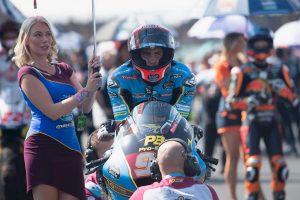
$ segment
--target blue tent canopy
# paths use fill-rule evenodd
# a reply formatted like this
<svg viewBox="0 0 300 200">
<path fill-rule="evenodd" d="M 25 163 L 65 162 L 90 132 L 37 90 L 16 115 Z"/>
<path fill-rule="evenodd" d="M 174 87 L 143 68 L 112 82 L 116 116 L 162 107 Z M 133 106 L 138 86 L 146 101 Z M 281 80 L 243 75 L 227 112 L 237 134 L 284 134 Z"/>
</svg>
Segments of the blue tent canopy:
<svg viewBox="0 0 300 200">
<path fill-rule="evenodd" d="M 16 8 L 10 0 L 0 0 L 0 9 L 1 15 L 3 15 L 9 19 L 13 21 L 21 23 L 25 20 L 25 16 Z"/>
</svg>

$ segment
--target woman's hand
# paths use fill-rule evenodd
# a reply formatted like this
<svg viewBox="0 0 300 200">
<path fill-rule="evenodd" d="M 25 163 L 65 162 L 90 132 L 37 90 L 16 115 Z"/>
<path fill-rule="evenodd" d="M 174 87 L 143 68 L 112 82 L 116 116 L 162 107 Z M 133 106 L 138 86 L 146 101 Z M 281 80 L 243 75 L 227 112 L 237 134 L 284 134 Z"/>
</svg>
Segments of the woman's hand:
<svg viewBox="0 0 300 200">
<path fill-rule="evenodd" d="M 91 92 L 95 92 L 97 89 L 101 87 L 102 79 L 102 77 L 99 71 L 100 69 L 100 58 L 99 56 L 95 56 L 89 61 L 88 68 L 88 79 L 87 84 L 85 88 L 89 91 Z"/>
</svg>

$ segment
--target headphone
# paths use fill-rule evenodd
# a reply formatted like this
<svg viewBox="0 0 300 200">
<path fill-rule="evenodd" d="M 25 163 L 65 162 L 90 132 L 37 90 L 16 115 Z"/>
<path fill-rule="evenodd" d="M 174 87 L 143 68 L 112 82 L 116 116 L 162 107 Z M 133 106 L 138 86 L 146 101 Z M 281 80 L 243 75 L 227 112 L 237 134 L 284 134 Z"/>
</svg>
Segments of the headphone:
<svg viewBox="0 0 300 200">
<path fill-rule="evenodd" d="M 94 161 L 98 159 L 99 159 L 97 154 L 94 148 L 91 144 L 91 139 L 93 134 L 90 134 L 87 142 L 87 148 L 85 152 L 85 158 L 87 163 L 91 163 L 89 162 Z"/>
<path fill-rule="evenodd" d="M 196 157 L 193 155 L 192 154 L 191 148 L 188 146 L 186 142 L 181 139 L 177 138 L 173 138 L 171 139 L 165 140 L 164 142 L 159 145 L 158 149 L 163 144 L 169 141 L 175 141 L 179 143 L 184 147 L 186 155 L 184 162 L 184 172 L 186 176 L 191 177 L 197 176 L 201 174 L 201 169 L 198 162 Z M 156 180 L 159 181 L 162 179 L 157 160 L 157 157 L 155 157 L 155 158 L 151 163 L 150 168 L 151 178 Z"/>
</svg>

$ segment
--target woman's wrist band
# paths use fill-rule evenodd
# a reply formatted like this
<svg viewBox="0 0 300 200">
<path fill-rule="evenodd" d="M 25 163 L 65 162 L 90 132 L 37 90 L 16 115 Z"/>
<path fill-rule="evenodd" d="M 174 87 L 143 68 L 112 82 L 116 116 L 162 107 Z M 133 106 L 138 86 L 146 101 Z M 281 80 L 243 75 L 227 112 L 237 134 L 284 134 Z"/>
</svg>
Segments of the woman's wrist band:
<svg viewBox="0 0 300 200">
<path fill-rule="evenodd" d="M 80 104 L 87 99 L 90 95 L 90 93 L 87 89 L 83 88 L 74 95 L 75 98 L 78 102 Z"/>
</svg>

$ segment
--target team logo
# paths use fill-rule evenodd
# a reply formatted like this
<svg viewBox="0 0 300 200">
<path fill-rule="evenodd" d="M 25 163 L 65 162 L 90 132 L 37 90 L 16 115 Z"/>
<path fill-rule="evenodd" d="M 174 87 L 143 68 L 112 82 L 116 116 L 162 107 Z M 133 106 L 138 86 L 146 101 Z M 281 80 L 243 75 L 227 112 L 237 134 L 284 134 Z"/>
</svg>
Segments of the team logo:
<svg viewBox="0 0 300 200">
<path fill-rule="evenodd" d="M 70 114 L 63 115 L 60 119 L 63 121 L 68 122 L 73 120 L 73 114 L 72 113 L 68 113 Z"/>
<path fill-rule="evenodd" d="M 145 125 L 142 125 L 140 128 L 142 133 L 148 134 L 152 133 L 153 134 L 158 134 L 159 132 L 159 130 L 160 126 L 153 124 L 149 124 Z"/>
<path fill-rule="evenodd" d="M 113 178 L 118 179 L 120 178 L 120 169 L 115 166 L 112 166 L 112 165 L 108 167 L 108 172 Z"/>
<path fill-rule="evenodd" d="M 188 77 L 188 78 L 184 80 L 183 84 L 188 87 L 192 87 L 196 85 L 196 80 L 194 76 L 192 76 Z"/>
<path fill-rule="evenodd" d="M 122 75 L 121 77 L 122 79 L 131 80 L 135 80 L 138 78 L 135 76 L 128 76 Z"/>
<path fill-rule="evenodd" d="M 150 82 L 155 82 L 159 80 L 159 75 L 157 74 L 152 74 L 148 75 L 148 78 Z"/>
<path fill-rule="evenodd" d="M 167 82 L 163 84 L 163 88 L 165 89 L 169 89 L 174 87 L 174 85 L 175 85 L 173 81 L 167 81 Z"/>
<path fill-rule="evenodd" d="M 134 93 L 131 95 L 135 98 L 144 98 L 145 96 L 145 94 L 143 93 Z"/>
<path fill-rule="evenodd" d="M 114 191 L 117 193 L 129 198 L 133 193 L 131 193 L 133 192 L 119 185 L 114 183 L 114 182 L 110 180 L 105 178 L 105 180 L 104 178 L 106 184 Z M 113 199 L 114 198 L 109 198 L 109 199 Z M 111 194 L 109 194 L 110 196 L 111 197 Z"/>
<path fill-rule="evenodd" d="M 117 94 L 113 92 L 110 92 L 108 93 L 111 98 L 117 98 L 119 96 Z"/>
<path fill-rule="evenodd" d="M 152 94 L 152 89 L 148 88 L 145 88 L 146 95 L 147 94 Z"/>
<path fill-rule="evenodd" d="M 108 80 L 107 84 L 109 88 L 115 88 L 119 86 L 117 82 L 113 80 Z"/>
<path fill-rule="evenodd" d="M 182 74 L 174 74 L 170 76 L 172 77 L 171 78 L 175 79 L 183 77 L 182 76 Z"/>
<path fill-rule="evenodd" d="M 188 91 L 183 95 L 189 97 L 193 97 L 195 94 L 195 92 L 193 91 Z"/>
<path fill-rule="evenodd" d="M 172 93 L 163 93 L 165 94 L 161 94 L 158 96 L 163 97 L 169 97 L 173 95 Z"/>
</svg>

